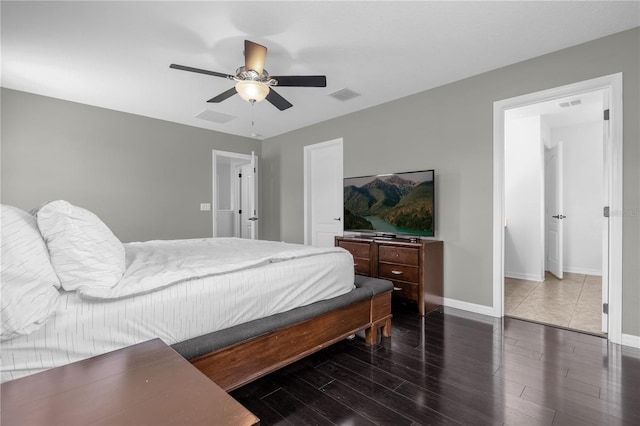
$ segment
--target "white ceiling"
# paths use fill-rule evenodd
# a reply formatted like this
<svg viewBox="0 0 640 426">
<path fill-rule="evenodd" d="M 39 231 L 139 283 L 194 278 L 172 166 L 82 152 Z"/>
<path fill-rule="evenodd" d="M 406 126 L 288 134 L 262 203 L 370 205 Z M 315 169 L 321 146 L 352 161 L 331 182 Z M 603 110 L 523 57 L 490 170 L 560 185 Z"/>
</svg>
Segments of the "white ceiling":
<svg viewBox="0 0 640 426">
<path fill-rule="evenodd" d="M 252 108 L 237 95 L 217 105 L 205 101 L 233 86 L 232 80 L 169 69 L 171 62 L 231 74 L 243 63 L 243 42 L 244 38 L 268 46 L 266 69 L 273 75 L 327 75 L 327 88 L 303 88 L 281 87 L 276 90 L 295 106 L 282 112 L 265 101 L 254 106 L 255 132 L 266 138 L 406 96 L 441 85 L 640 25 L 640 2 L 584 1 L 428 2 L 424 1 L 314 2 L 188 2 L 20 2 L 1 1 L 2 86 L 14 89 L 243 136 L 251 136 Z M 345 87 L 362 95 L 343 103 L 327 95 Z M 225 123 L 215 123 L 194 117 L 208 110 L 205 116 L 229 115 L 234 118 Z"/>
</svg>

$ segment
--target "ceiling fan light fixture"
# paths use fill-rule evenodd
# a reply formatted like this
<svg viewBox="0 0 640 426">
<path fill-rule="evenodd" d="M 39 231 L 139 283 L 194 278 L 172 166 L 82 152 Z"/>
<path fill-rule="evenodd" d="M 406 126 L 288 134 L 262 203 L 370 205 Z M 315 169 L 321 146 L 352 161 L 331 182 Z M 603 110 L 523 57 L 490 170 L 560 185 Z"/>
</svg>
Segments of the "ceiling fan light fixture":
<svg viewBox="0 0 640 426">
<path fill-rule="evenodd" d="M 235 86 L 235 88 L 240 97 L 246 101 L 251 102 L 259 102 L 265 99 L 269 93 L 270 89 L 267 85 L 261 82 L 249 80 L 247 81 L 238 81 Z"/>
<path fill-rule="evenodd" d="M 283 111 L 293 106 L 290 102 L 273 90 L 271 86 L 296 87 L 326 87 L 326 76 L 322 75 L 306 76 L 286 76 L 270 77 L 264 66 L 267 51 L 266 47 L 245 39 L 245 47 L 244 52 L 245 64 L 237 68 L 235 76 L 228 74 L 171 63 L 170 68 L 209 75 L 235 81 L 235 86 L 208 100 L 207 103 L 220 103 L 237 94 L 243 99 L 252 104 L 266 100 L 279 110 Z"/>
</svg>

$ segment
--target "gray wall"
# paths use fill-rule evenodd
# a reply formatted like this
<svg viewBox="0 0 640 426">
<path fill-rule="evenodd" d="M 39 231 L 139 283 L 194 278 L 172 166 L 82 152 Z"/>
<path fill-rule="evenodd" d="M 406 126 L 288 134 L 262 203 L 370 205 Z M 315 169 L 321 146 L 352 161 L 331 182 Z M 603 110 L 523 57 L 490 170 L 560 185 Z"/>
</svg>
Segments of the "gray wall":
<svg viewBox="0 0 640 426">
<path fill-rule="evenodd" d="M 200 202 L 212 202 L 212 149 L 246 153 L 253 151 L 260 155 L 260 141 L 139 116 L 2 88 L 1 119 L 1 202 L 28 210 L 46 201 L 63 199 L 95 212 L 123 242 L 156 239 L 172 239 L 212 236 L 212 213 L 199 211 Z"/>
<path fill-rule="evenodd" d="M 445 297 L 480 305 L 492 306 L 492 243 L 493 103 L 499 100 L 619 72 L 624 74 L 624 200 L 623 283 L 623 333 L 640 336 L 640 227 L 639 223 L 640 199 L 639 87 L 640 77 L 640 29 L 637 28 L 499 69 L 366 110 L 341 117 L 263 141 L 262 186 L 263 238 L 303 242 L 303 146 L 342 137 L 344 141 L 344 171 L 345 177 L 434 168 L 437 182 L 437 237 L 445 241 Z"/>
</svg>

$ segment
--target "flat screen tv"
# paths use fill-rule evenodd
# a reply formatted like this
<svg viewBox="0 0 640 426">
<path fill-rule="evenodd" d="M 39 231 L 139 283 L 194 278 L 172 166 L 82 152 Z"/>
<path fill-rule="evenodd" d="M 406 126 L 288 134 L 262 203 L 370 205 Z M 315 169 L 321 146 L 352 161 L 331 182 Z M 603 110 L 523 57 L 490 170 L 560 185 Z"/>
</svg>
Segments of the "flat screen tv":
<svg viewBox="0 0 640 426">
<path fill-rule="evenodd" d="M 371 176 L 344 178 L 344 230 L 353 232 L 368 233 L 385 236 L 389 235 L 404 234 L 414 236 L 434 236 L 434 213 L 435 199 L 434 170 L 408 172 Z"/>
</svg>

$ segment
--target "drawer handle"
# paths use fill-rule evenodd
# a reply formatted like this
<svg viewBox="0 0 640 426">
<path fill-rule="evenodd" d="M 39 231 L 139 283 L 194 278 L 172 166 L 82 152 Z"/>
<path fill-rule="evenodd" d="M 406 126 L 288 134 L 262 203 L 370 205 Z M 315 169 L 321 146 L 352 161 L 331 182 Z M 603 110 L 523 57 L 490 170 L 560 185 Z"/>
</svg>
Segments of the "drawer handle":
<svg viewBox="0 0 640 426">
<path fill-rule="evenodd" d="M 391 273 L 395 275 L 402 275 L 403 272 L 402 271 L 392 270 Z"/>
<path fill-rule="evenodd" d="M 393 290 L 396 291 L 400 291 L 403 289 L 399 287 L 394 287 Z"/>
</svg>

